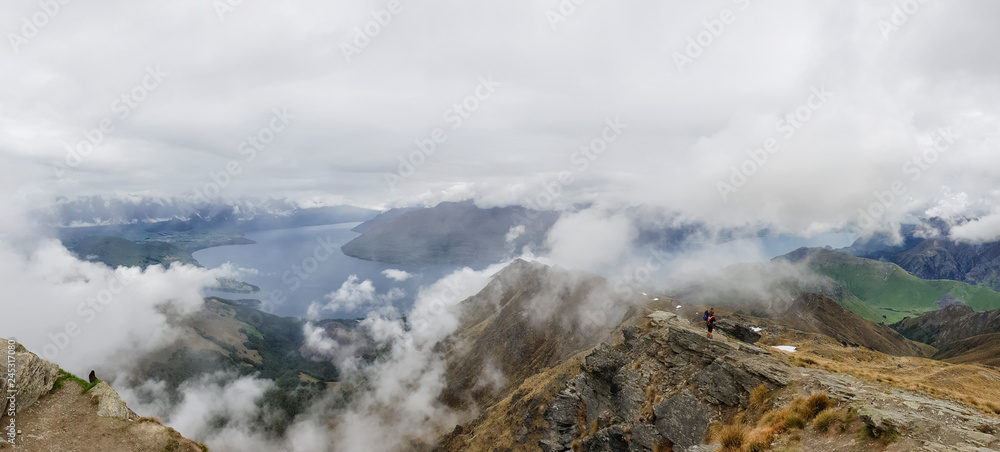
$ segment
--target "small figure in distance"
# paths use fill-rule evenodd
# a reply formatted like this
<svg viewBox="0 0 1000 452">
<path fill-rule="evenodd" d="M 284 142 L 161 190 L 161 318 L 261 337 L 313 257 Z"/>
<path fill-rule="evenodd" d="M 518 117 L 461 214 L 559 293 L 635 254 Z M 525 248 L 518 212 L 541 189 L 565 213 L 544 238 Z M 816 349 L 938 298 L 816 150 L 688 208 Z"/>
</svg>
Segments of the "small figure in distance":
<svg viewBox="0 0 1000 452">
<path fill-rule="evenodd" d="M 97 379 L 96 374 L 94 370 L 92 370 L 89 375 L 89 381 L 90 383 L 94 383 L 99 380 Z"/>
<path fill-rule="evenodd" d="M 714 306 L 704 313 L 703 318 L 706 322 L 707 332 L 707 336 L 710 340 L 713 338 L 712 334 L 714 327 L 715 321 L 715 317 Z"/>
</svg>

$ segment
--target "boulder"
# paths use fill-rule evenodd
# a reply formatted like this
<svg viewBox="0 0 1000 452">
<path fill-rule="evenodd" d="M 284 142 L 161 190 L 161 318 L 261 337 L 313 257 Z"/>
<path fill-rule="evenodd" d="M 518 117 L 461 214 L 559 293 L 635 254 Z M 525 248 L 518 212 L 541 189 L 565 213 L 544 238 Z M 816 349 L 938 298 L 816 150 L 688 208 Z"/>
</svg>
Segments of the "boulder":
<svg viewBox="0 0 1000 452">
<path fill-rule="evenodd" d="M 656 421 L 655 425 L 657 432 L 672 443 L 676 450 L 684 450 L 692 446 L 700 444 L 710 422 L 710 414 L 707 408 L 693 396 L 689 390 L 685 390 L 659 403 L 653 407 Z"/>
<path fill-rule="evenodd" d="M 658 431 L 653 425 L 641 423 L 633 423 L 630 430 L 631 435 L 630 448 L 634 451 L 650 451 L 663 442 L 663 438 Z"/>
<path fill-rule="evenodd" d="M 97 407 L 97 413 L 99 416 L 117 418 L 126 420 L 135 417 L 134 413 L 129 409 L 121 398 L 107 383 L 102 381 L 89 390 L 87 394 L 91 396 L 92 401 Z"/>
<path fill-rule="evenodd" d="M 870 428 L 873 434 L 877 437 L 889 436 L 898 433 L 898 428 L 905 420 L 892 416 L 890 412 L 884 411 L 871 407 L 863 406 L 858 411 L 858 417 L 864 424 Z"/>
<path fill-rule="evenodd" d="M 730 406 L 740 406 L 744 401 L 747 393 L 760 383 L 760 380 L 742 369 L 734 366 L 728 362 L 718 359 L 698 373 L 695 378 L 700 388 L 704 389 L 709 397 L 722 404 Z"/>
<path fill-rule="evenodd" d="M 761 337 L 761 335 L 745 325 L 736 322 L 728 318 L 722 318 L 717 321 L 715 325 L 717 329 L 723 332 L 727 335 L 731 337 L 750 344 L 757 342 Z"/>
<path fill-rule="evenodd" d="M 47 361 L 28 351 L 20 344 L 14 341 L 0 338 L 3 352 L 3 377 L 0 381 L 0 394 L 8 395 L 8 389 L 16 389 L 16 399 L 15 412 L 20 412 L 35 402 L 42 395 L 50 391 L 57 377 L 59 367 L 55 364 Z M 8 388 L 7 373 L 9 364 L 14 364 L 16 385 L 12 388 Z M 0 411 L 0 419 L 4 419 L 7 411 L 8 402 L 5 398 L 4 409 Z"/>
</svg>

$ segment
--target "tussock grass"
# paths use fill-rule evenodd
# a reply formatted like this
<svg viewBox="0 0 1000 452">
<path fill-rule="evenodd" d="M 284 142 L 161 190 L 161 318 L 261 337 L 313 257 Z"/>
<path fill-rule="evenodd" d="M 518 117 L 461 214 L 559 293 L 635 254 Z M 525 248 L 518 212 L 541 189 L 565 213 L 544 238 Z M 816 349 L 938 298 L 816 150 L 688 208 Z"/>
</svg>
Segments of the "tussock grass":
<svg viewBox="0 0 1000 452">
<path fill-rule="evenodd" d="M 796 363 L 810 362 L 809 366 L 840 374 L 851 375 L 858 378 L 957 402 L 989 415 L 1000 415 L 1000 403 L 993 401 L 1000 400 L 1000 386 L 995 383 L 1000 377 L 1000 372 L 997 368 L 975 364 L 953 364 L 926 358 L 907 356 L 892 356 L 868 349 L 845 348 L 831 341 L 815 341 L 788 334 L 766 342 L 798 346 L 800 355 Z"/>
<path fill-rule="evenodd" d="M 837 422 L 841 419 L 841 415 L 838 409 L 830 407 L 824 410 L 817 415 L 813 421 L 813 427 L 815 431 L 822 433 L 826 432 Z"/>
<path fill-rule="evenodd" d="M 770 400 L 769 398 L 770 392 L 765 385 L 759 385 L 750 392 L 749 399 L 749 407 L 755 411 L 762 413 L 766 411 L 770 406 Z"/>
<path fill-rule="evenodd" d="M 727 424 L 717 422 L 709 427 L 709 437 L 721 444 L 724 451 L 757 452 L 768 450 L 776 437 L 789 430 L 804 429 L 812 422 L 815 429 L 826 432 L 834 424 L 850 416 L 833 407 L 833 403 L 826 393 L 813 394 L 807 397 L 796 397 L 784 406 L 772 408 L 773 401 L 769 390 L 762 385 L 751 391 L 747 408 L 733 416 L 731 423 Z"/>
<path fill-rule="evenodd" d="M 748 432 L 748 428 L 741 424 L 728 424 L 720 428 L 715 439 L 717 441 L 722 445 L 724 451 L 740 451 L 747 438 Z"/>
</svg>

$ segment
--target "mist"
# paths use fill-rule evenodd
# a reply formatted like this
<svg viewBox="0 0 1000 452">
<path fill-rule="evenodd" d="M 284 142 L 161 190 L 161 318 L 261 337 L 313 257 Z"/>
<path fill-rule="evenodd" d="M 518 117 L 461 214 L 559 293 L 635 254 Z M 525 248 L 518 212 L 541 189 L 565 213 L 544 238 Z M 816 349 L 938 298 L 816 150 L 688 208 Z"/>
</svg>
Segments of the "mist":
<svg viewBox="0 0 1000 452">
<path fill-rule="evenodd" d="M 549 251 L 508 249 L 510 256 L 557 266 L 573 275 L 598 274 L 609 284 L 582 303 L 575 318 L 584 323 L 617 318 L 623 305 L 663 294 L 696 303 L 723 298 L 787 302 L 787 284 L 825 290 L 827 282 L 798 263 L 768 263 L 775 254 L 753 238 L 759 231 L 806 240 L 837 232 L 902 240 L 900 226 L 934 218 L 948 228 L 922 227 L 919 234 L 977 244 L 1000 239 L 1000 158 L 1000 60 L 995 59 L 1000 2 L 929 2 L 717 0 L 690 4 L 625 4 L 567 1 L 330 3 L 176 2 L 161 5 L 114 0 L 93 4 L 15 0 L 0 5 L 0 27 L 6 38 L 0 88 L 0 277 L 7 294 L 0 315 L 0 333 L 79 376 L 97 368 L 139 413 L 153 415 L 216 450 L 397 450 L 426 443 L 476 414 L 442 406 L 444 359 L 435 347 L 459 328 L 458 302 L 479 291 L 505 263 L 457 271 L 419 289 L 412 308 L 400 309 L 393 303 L 413 294 L 395 288 L 380 293 L 368 279 L 352 275 L 309 306 L 303 332 L 308 356 L 336 364 L 345 377 L 274 439 L 256 430 L 261 420 L 273 417 L 259 403 L 274 383 L 258 375 L 210 374 L 184 383 L 172 394 L 161 381 L 137 382 L 134 364 L 184 335 L 183 320 L 204 307 L 204 288 L 248 269 L 185 267 L 112 268 L 74 256 L 57 238 L 52 226 L 71 226 L 76 200 L 89 206 L 88 225 L 191 218 L 191 206 L 214 206 L 251 219 L 259 212 L 339 205 L 377 209 L 431 206 L 443 201 L 473 200 L 480 208 L 517 205 L 560 214 L 544 242 Z M 532 305 L 526 320 L 539 323 L 557 310 L 545 301 L 578 282 L 575 276 L 549 282 L 549 291 Z M 356 331 L 322 328 L 322 319 L 365 311 Z M 487 362 L 483 387 L 503 385 L 507 376 Z M 396 283 L 415 274 L 390 268 L 382 274 Z M 523 225 L 507 231 L 507 244 L 525 232 Z M 366 361 L 358 356 L 377 350 L 377 358 Z"/>
</svg>

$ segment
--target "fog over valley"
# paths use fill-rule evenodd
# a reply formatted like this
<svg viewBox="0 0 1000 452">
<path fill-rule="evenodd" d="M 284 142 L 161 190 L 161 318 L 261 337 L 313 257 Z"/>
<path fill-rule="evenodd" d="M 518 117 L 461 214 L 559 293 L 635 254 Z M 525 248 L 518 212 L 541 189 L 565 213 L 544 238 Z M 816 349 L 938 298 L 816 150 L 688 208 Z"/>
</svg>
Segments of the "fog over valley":
<svg viewBox="0 0 1000 452">
<path fill-rule="evenodd" d="M 757 450 L 845 446 L 869 450 L 1000 450 L 998 355 L 1000 299 L 1000 72 L 998 2 L 715 0 L 693 4 L 625 4 L 568 0 L 421 3 L 402 0 L 359 2 L 83 2 L 12 0 L 1 5 L 0 126 L 0 334 L 10 355 L 0 449 L 57 450 L 370 451 L 425 450 Z M 875 394 L 892 394 L 882 407 L 869 403 Z M 826 417 L 831 433 L 810 424 Z M 939 411 L 965 420 L 946 423 Z M 718 324 L 704 313 L 718 308 Z"/>
</svg>

